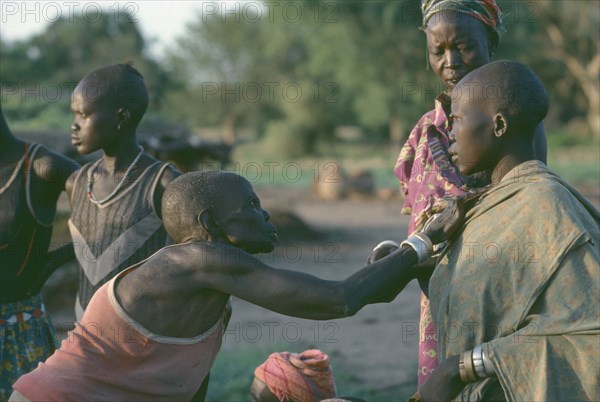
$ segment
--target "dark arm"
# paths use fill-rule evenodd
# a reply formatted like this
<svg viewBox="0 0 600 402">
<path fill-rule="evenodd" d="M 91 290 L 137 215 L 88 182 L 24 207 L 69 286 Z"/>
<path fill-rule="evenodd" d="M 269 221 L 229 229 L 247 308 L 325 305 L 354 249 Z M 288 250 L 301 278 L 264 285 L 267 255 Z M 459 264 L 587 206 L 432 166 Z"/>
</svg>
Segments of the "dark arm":
<svg viewBox="0 0 600 402">
<path fill-rule="evenodd" d="M 209 288 L 233 295 L 281 314 L 302 318 L 323 320 L 350 316 L 356 314 L 364 305 L 392 301 L 397 295 L 411 280 L 423 275 L 423 268 L 416 266 L 418 258 L 416 252 L 408 246 L 401 247 L 387 256 L 363 268 L 343 281 L 333 281 L 325 280 L 301 272 L 277 269 L 270 267 L 238 248 L 220 243 L 196 243 L 168 249 L 173 261 L 180 261 L 191 274 L 191 278 L 185 278 L 185 283 L 193 289 Z M 424 232 L 434 244 L 440 243 L 453 234 L 462 222 L 465 210 L 463 200 L 452 201 L 442 212 L 431 217 L 424 227 Z"/>
<path fill-rule="evenodd" d="M 184 258 L 189 261 L 204 260 L 203 269 L 196 269 L 195 285 L 201 287 L 209 287 L 238 297 L 271 310 L 285 315 L 309 319 L 317 319 L 321 320 L 351 316 L 367 304 L 389 302 L 413 279 L 418 275 L 420 269 L 414 267 L 417 261 L 417 254 L 410 248 L 402 248 L 382 259 L 363 268 L 343 281 L 324 280 L 302 272 L 276 269 L 266 265 L 252 256 L 230 246 L 197 244 L 205 250 L 193 252 L 197 255 Z"/>
<path fill-rule="evenodd" d="M 56 208 L 56 202 L 61 192 L 72 189 L 72 181 L 76 173 L 80 167 L 76 162 L 52 150 L 43 147 L 40 151 L 33 165 L 34 170 L 37 177 L 42 182 L 43 186 L 33 188 L 34 204 L 36 200 L 44 202 L 49 205 L 40 205 L 41 207 L 52 208 Z"/>
</svg>

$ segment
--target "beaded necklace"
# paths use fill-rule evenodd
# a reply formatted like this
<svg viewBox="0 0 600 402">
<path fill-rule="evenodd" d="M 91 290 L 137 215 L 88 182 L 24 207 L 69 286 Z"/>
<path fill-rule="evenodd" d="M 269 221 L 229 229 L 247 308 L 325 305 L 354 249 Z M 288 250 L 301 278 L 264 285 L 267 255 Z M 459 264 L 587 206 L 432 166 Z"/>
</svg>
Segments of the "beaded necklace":
<svg viewBox="0 0 600 402">
<path fill-rule="evenodd" d="M 115 188 L 108 196 L 101 200 L 97 200 L 93 194 L 92 188 L 93 182 L 93 174 L 99 165 L 103 160 L 103 158 L 101 158 L 93 164 L 90 168 L 87 173 L 87 192 L 89 200 L 94 204 L 100 206 L 112 199 L 117 193 L 123 185 L 127 179 L 130 173 L 133 169 L 140 158 L 144 151 L 143 147 L 139 147 L 140 150 L 136 157 L 127 169 L 122 179 Z"/>
</svg>

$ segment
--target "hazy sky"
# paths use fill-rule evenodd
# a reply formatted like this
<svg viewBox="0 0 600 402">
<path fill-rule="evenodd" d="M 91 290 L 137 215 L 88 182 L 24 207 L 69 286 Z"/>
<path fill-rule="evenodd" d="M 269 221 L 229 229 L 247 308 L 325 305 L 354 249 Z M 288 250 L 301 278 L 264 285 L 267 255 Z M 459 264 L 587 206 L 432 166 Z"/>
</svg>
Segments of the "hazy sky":
<svg viewBox="0 0 600 402">
<path fill-rule="evenodd" d="M 49 23 L 61 17 L 69 19 L 74 15 L 82 15 L 92 22 L 101 13 L 108 13 L 112 15 L 118 10 L 128 10 L 138 21 L 140 30 L 146 39 L 154 43 L 151 49 L 156 54 L 160 54 L 163 48 L 170 45 L 176 37 L 183 33 L 186 23 L 192 20 L 194 16 L 200 13 L 208 14 L 217 10 L 232 7 L 235 2 L 215 1 L 211 2 L 194 0 L 182 1 L 153 0 L 135 1 L 74 1 L 70 0 L 58 1 L 26 1 L 20 0 L 10 1 L 0 0 L 0 34 L 3 40 L 14 40 L 25 39 L 34 34 L 42 32 Z"/>
</svg>

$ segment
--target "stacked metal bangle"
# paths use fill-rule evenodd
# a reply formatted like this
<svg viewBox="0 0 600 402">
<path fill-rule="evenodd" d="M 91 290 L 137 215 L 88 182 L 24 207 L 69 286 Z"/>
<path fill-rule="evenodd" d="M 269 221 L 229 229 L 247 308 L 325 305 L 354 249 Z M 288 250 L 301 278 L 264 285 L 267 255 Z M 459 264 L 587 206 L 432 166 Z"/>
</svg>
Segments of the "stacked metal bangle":
<svg viewBox="0 0 600 402">
<path fill-rule="evenodd" d="M 485 378 L 489 376 L 484 366 L 483 357 L 483 352 L 482 345 L 478 345 L 474 347 L 472 354 L 473 364 L 477 377 L 481 378 Z"/>
<path fill-rule="evenodd" d="M 470 350 L 463 353 L 462 356 L 464 363 L 465 370 L 466 376 L 466 381 L 464 382 L 476 382 L 478 379 L 474 369 L 472 357 L 474 351 Z"/>
<path fill-rule="evenodd" d="M 483 345 L 480 345 L 482 348 L 481 354 L 484 368 L 487 377 L 496 376 L 496 372 L 494 367 L 491 362 L 484 350 L 483 351 Z"/>
<path fill-rule="evenodd" d="M 400 245 L 396 242 L 392 240 L 384 240 L 375 246 L 372 251 L 373 253 L 378 250 L 386 246 L 400 247 Z"/>
<path fill-rule="evenodd" d="M 459 361 L 459 370 L 461 381 L 466 382 L 474 382 L 484 378 L 490 377 L 494 375 L 495 371 L 491 363 L 484 352 L 482 345 L 476 345 L 473 350 L 471 350 L 461 353 Z"/>
<path fill-rule="evenodd" d="M 410 236 L 404 241 L 399 245 L 402 246 L 407 245 L 414 249 L 417 254 L 419 264 L 426 262 L 430 257 L 433 251 L 433 245 L 431 241 L 428 236 L 422 233 L 417 233 Z"/>
</svg>

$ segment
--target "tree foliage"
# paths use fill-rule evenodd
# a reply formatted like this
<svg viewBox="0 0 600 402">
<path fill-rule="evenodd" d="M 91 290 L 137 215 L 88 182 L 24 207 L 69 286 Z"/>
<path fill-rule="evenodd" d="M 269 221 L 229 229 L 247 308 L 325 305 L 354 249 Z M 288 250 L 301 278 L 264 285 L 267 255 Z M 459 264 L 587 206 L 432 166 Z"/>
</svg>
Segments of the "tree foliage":
<svg viewBox="0 0 600 402">
<path fill-rule="evenodd" d="M 425 37 L 419 29 L 421 15 L 418 0 L 364 1 L 299 0 L 287 2 L 252 3 L 252 7 L 240 6 L 238 11 L 196 15 L 172 49 L 160 61 L 148 56 L 146 41 L 128 14 L 108 15 L 92 23 L 81 18 L 55 21 L 44 32 L 25 41 L 10 43 L 2 42 L 0 50 L 4 105 L 8 115 L 24 120 L 39 116 L 58 124 L 59 119 L 48 119 L 51 114 L 60 113 L 61 106 L 40 102 L 22 102 L 6 96 L 15 84 L 20 90 L 36 83 L 58 83 L 71 88 L 87 72 L 102 65 L 129 60 L 144 74 L 151 90 L 152 108 L 179 123 L 192 127 L 219 126 L 225 138 L 233 142 L 241 129 L 251 128 L 266 141 L 273 141 L 274 136 L 282 136 L 280 143 L 290 143 L 295 152 L 311 152 L 316 142 L 332 140 L 337 126 L 358 126 L 372 139 L 401 141 L 421 114 L 432 107 L 432 99 L 444 88 L 432 71 L 427 71 Z M 600 137 L 599 93 L 600 59 L 599 41 L 600 9 L 596 1 L 541 1 L 529 2 L 500 0 L 499 4 L 504 9 L 507 32 L 503 34 L 497 58 L 515 59 L 530 64 L 546 85 L 551 97 L 551 111 L 545 126 L 552 128 L 575 119 L 587 122 L 588 132 Z"/>
<path fill-rule="evenodd" d="M 150 89 L 153 108 L 159 108 L 163 92 L 168 82 L 167 75 L 158 62 L 147 55 L 146 43 L 137 26 L 129 14 L 122 12 L 111 14 L 107 13 L 99 15 L 93 22 L 81 16 L 76 16 L 71 19 L 61 18 L 50 24 L 45 31 L 26 40 L 13 43 L 0 42 L 0 66 L 2 85 L 2 100 L 6 115 L 18 122 L 35 119 L 34 128 L 44 123 L 49 123 L 44 129 L 57 129 L 68 130 L 70 115 L 70 94 L 79 80 L 87 73 L 99 67 L 114 63 L 131 62 L 145 77 Z M 45 118 L 49 111 L 58 116 L 49 119 Z"/>
<path fill-rule="evenodd" d="M 218 79 L 223 88 L 241 82 L 240 97 L 235 108 L 226 97 L 208 99 L 205 95 L 202 103 L 194 102 L 200 112 L 220 106 L 219 113 L 211 115 L 221 123 L 234 121 L 229 126 L 275 120 L 279 130 L 305 134 L 307 151 L 316 138 L 332 138 L 333 128 L 340 125 L 359 125 L 373 138 L 401 140 L 422 113 L 431 108 L 433 98 L 444 89 L 432 71 L 427 71 L 425 38 L 418 28 L 421 22 L 419 2 L 414 0 L 355 2 L 306 0 L 293 2 L 301 15 L 294 11 L 293 17 L 274 6 L 264 8 L 270 13 L 259 18 L 249 18 L 241 12 L 237 20 L 229 15 L 200 16 L 188 29 L 182 43 L 210 43 L 210 45 L 176 49 L 171 55 L 188 70 L 210 72 L 216 67 L 224 72 L 231 72 L 236 65 L 234 81 L 222 74 Z M 498 58 L 517 59 L 530 64 L 546 84 L 552 98 L 552 113 L 548 116 L 547 127 L 561 125 L 575 118 L 586 118 L 591 132 L 598 136 L 598 81 L 600 62 L 597 35 L 600 28 L 599 7 L 595 2 L 538 1 L 534 2 L 498 1 L 505 11 L 505 22 L 508 32 L 502 35 Z M 301 102 L 291 102 L 283 96 L 260 100 L 251 105 L 243 95 L 244 84 L 255 83 L 262 85 L 268 81 L 280 83 L 303 83 L 313 97 L 304 97 Z M 258 125 L 259 132 L 273 133 L 272 125 Z M 189 83 L 194 75 L 176 74 Z M 197 87 L 189 87 L 190 91 L 201 94 Z M 256 117 L 257 112 L 261 117 L 249 120 L 243 117 Z M 216 51 L 225 47 L 230 51 Z"/>
</svg>

